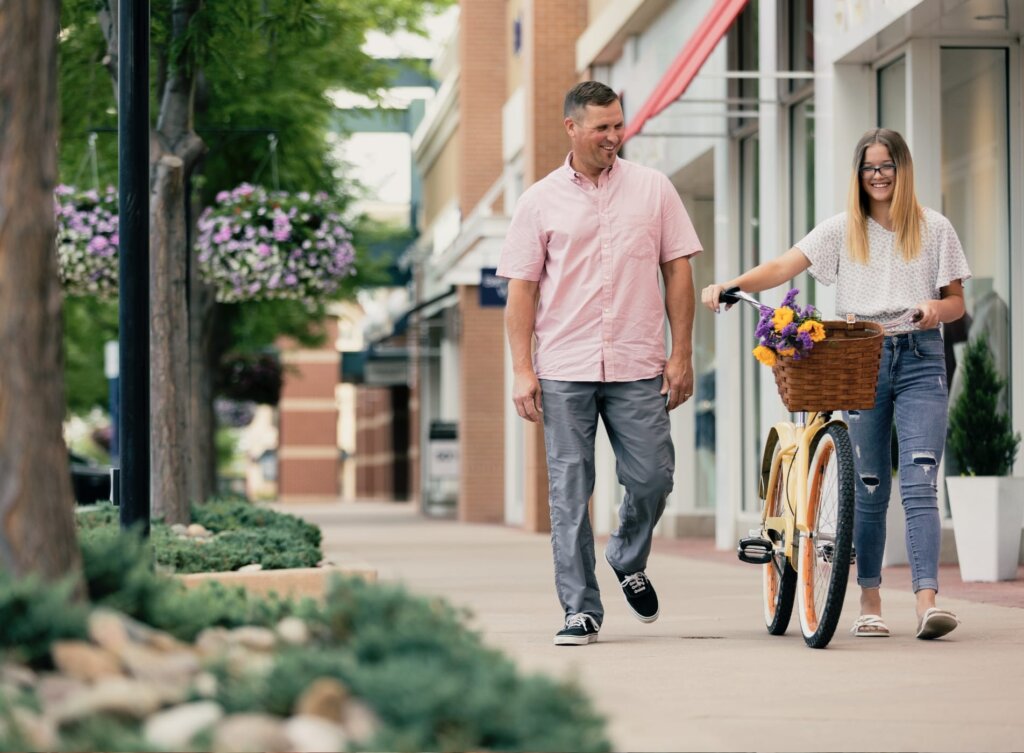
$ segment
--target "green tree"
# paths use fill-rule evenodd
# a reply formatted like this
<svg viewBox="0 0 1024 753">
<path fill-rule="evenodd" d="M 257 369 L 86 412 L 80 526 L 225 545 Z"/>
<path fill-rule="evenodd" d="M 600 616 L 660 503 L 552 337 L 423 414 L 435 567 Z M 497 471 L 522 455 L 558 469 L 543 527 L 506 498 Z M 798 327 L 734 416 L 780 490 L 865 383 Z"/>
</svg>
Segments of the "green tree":
<svg viewBox="0 0 1024 753">
<path fill-rule="evenodd" d="M 335 107 L 326 94 L 336 88 L 373 95 L 389 81 L 390 66 L 369 56 L 362 48 L 368 31 L 419 30 L 422 17 L 450 1 L 382 0 L 372 3 L 356 0 L 153 0 L 151 40 L 154 126 L 154 165 L 166 154 L 182 159 L 180 176 L 173 170 L 158 171 L 153 196 L 158 202 L 175 180 L 195 187 L 193 217 L 215 192 L 255 179 L 272 185 L 268 136 L 274 136 L 277 185 L 283 190 L 347 190 L 332 155 L 328 136 Z M 116 4 L 111 0 L 65 0 L 61 49 L 62 120 L 61 169 L 67 180 L 95 179 L 101 184 L 112 183 L 116 173 L 115 98 L 110 76 L 116 69 Z M 192 467 L 196 472 L 191 495 L 201 499 L 213 491 L 212 372 L 246 317 L 259 316 L 273 306 L 237 307 L 228 318 L 192 273 L 189 279 L 191 322 L 168 331 L 191 333 L 190 353 L 169 359 L 171 366 L 191 363 Z M 153 223 L 152 246 L 156 251 L 168 245 L 172 259 L 188 256 L 182 218 Z M 169 520 L 188 515 L 184 493 L 171 504 Z M 306 334 L 317 312 L 287 318 Z M 179 459 L 185 453 L 163 441 L 159 446 Z M 90 131 L 100 135 L 90 147 Z"/>
<path fill-rule="evenodd" d="M 950 433 L 949 444 L 964 474 L 983 476 L 995 476 L 1008 475 L 1013 465 L 1021 439 L 1020 434 L 1013 434 L 1010 416 L 999 411 L 998 404 L 999 396 L 1006 387 L 1006 381 L 996 370 L 986 334 L 968 342 L 961 367 L 963 371 L 963 388 L 950 411 L 949 420 Z"/>
</svg>

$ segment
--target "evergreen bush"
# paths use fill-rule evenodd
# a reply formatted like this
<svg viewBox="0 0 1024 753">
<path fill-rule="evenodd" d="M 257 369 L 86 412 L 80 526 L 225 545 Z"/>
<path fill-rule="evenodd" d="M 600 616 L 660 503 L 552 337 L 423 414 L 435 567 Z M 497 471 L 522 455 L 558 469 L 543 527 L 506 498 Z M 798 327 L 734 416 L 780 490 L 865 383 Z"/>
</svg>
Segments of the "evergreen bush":
<svg viewBox="0 0 1024 753">
<path fill-rule="evenodd" d="M 1015 459 L 1022 436 L 1013 433 L 1010 417 L 998 410 L 998 397 L 1006 387 L 1006 381 L 997 373 L 986 335 L 982 335 L 967 344 L 962 362 L 958 367 L 963 370 L 963 389 L 954 402 L 949 415 L 949 445 L 964 475 L 985 476 L 1008 476 Z"/>
<path fill-rule="evenodd" d="M 95 537 L 90 549 L 83 552 L 92 603 L 124 609 L 136 618 L 190 641 L 205 627 L 251 624 L 271 626 L 287 615 L 297 615 L 310 625 L 312 638 L 308 645 L 278 647 L 269 675 L 235 674 L 224 664 L 210 668 L 218 678 L 216 700 L 228 711 L 291 715 L 298 697 L 318 678 L 337 678 L 378 715 L 381 725 L 373 739 L 354 742 L 352 750 L 474 750 L 609 751 L 604 722 L 577 684 L 520 673 L 506 656 L 484 645 L 479 635 L 465 627 L 465 614 L 442 601 L 412 596 L 402 588 L 369 583 L 359 579 L 335 578 L 322 605 L 308 600 L 298 604 L 248 596 L 244 591 L 211 584 L 187 591 L 177 581 L 152 571 L 146 545 L 125 545 L 130 534 Z M 85 607 L 74 605 L 69 587 L 25 581 L 0 585 L 0 649 L 31 645 L 37 665 L 45 666 L 52 640 L 86 637 Z M 100 715 L 62 727 L 59 750 L 141 751 L 150 749 L 137 721 Z M 31 699 L 0 696 L 0 750 L 26 750 L 24 741 L 15 739 L 3 725 L 9 704 L 33 705 Z M 209 740 L 198 738 L 182 750 L 208 750 Z M 120 587 L 111 562 L 124 567 Z M 111 546 L 123 546 L 123 556 L 116 558 Z"/>
<path fill-rule="evenodd" d="M 259 563 L 266 569 L 313 567 L 323 558 L 320 547 L 321 535 L 319 528 L 293 516 L 256 506 L 240 499 L 222 498 L 192 507 L 192 520 L 217 535 L 201 542 L 191 538 L 181 538 L 166 525 L 158 521 L 153 523 L 150 538 L 155 561 L 158 566 L 180 574 L 216 571 L 231 571 L 252 563 Z M 106 506 L 77 516 L 80 546 L 85 550 L 95 545 L 112 552 L 109 565 L 95 564 L 106 569 L 107 577 L 121 578 L 126 568 L 125 559 L 132 560 L 136 557 L 128 543 L 123 553 L 111 548 L 107 539 L 119 531 L 118 514 L 115 508 Z"/>
</svg>

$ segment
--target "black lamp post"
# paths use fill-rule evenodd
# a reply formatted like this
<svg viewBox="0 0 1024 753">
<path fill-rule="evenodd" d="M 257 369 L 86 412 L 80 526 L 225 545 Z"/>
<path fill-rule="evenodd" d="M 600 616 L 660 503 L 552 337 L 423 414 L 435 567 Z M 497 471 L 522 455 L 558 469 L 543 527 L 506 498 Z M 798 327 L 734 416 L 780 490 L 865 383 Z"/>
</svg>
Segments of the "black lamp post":
<svg viewBox="0 0 1024 753">
<path fill-rule="evenodd" d="M 150 194 L 149 149 L 150 128 L 149 117 L 149 0 L 118 0 L 119 48 L 118 66 L 119 236 L 119 268 L 120 290 L 119 308 L 120 404 L 120 520 L 122 528 L 137 526 L 148 536 L 150 519 L 149 276 L 149 198 Z"/>
</svg>

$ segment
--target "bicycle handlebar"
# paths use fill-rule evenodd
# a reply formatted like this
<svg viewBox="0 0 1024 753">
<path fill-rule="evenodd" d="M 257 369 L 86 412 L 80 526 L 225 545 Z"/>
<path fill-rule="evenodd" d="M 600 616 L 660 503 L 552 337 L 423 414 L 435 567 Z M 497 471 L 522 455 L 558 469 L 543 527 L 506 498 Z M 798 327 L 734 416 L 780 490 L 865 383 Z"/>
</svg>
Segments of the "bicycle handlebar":
<svg viewBox="0 0 1024 753">
<path fill-rule="evenodd" d="M 722 292 L 719 298 L 720 303 L 733 304 L 743 301 L 751 305 L 760 310 L 763 305 L 752 296 L 744 292 L 737 286 L 728 289 Z"/>
<path fill-rule="evenodd" d="M 742 301 L 751 305 L 760 310 L 763 305 L 755 298 L 749 294 L 744 292 L 738 287 L 732 287 L 722 292 L 719 298 L 720 303 L 734 304 Z M 914 308 L 911 312 L 910 322 L 917 323 L 923 318 L 923 312 L 918 308 Z"/>
</svg>

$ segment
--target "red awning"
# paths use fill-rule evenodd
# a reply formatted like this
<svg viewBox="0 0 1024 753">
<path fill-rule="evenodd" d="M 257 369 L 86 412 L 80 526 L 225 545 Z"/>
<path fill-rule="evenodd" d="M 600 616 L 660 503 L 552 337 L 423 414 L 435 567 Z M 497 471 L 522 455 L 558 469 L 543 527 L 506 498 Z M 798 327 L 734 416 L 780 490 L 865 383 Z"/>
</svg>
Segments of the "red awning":
<svg viewBox="0 0 1024 753">
<path fill-rule="evenodd" d="M 726 32 L 746 5 L 749 0 L 716 0 L 714 5 L 673 62 L 650 96 L 627 127 L 624 136 L 625 141 L 640 132 L 647 120 L 658 114 L 683 94 Z"/>
</svg>

